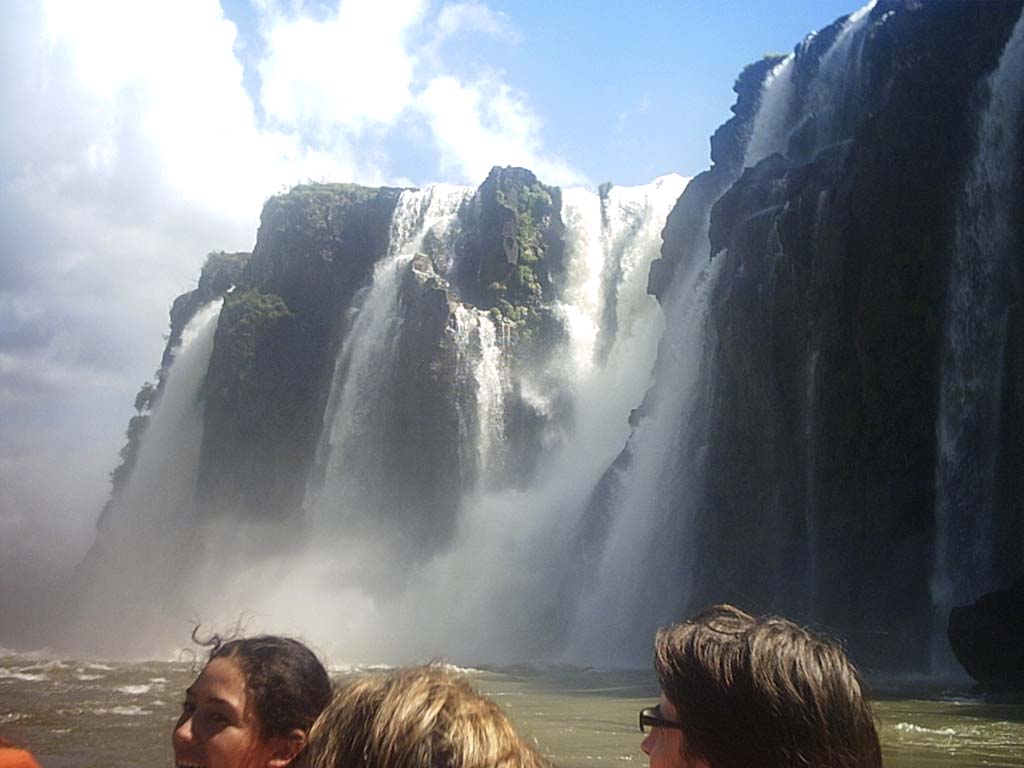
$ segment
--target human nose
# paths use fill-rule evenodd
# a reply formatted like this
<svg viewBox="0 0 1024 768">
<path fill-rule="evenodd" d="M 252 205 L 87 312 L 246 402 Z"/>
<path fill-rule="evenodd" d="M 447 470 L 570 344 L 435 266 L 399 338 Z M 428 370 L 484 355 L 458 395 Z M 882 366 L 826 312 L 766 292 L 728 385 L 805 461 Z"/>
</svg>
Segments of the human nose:
<svg viewBox="0 0 1024 768">
<path fill-rule="evenodd" d="M 641 743 L 641 749 L 645 755 L 650 756 L 651 752 L 651 743 L 653 739 L 654 735 L 653 729 L 650 733 L 646 734 L 644 738 Z"/>
<path fill-rule="evenodd" d="M 185 744 L 193 741 L 193 733 L 192 729 L 193 715 L 190 713 L 183 713 L 179 719 L 172 734 L 172 742 L 179 744 Z"/>
</svg>

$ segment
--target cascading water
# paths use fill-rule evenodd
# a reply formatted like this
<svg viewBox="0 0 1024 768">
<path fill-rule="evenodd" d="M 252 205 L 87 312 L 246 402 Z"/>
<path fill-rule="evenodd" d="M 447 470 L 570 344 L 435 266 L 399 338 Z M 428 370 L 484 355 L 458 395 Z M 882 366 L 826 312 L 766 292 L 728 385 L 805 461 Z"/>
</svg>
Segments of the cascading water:
<svg viewBox="0 0 1024 768">
<path fill-rule="evenodd" d="M 668 601 L 659 599 L 659 586 L 663 586 L 653 543 L 660 534 L 686 546 L 687 515 L 693 512 L 692 506 L 672 504 L 680 499 L 667 488 L 671 484 L 694 485 L 698 473 L 695 466 L 686 480 L 673 475 L 671 468 L 683 453 L 689 454 L 701 438 L 690 425 L 702 371 L 708 301 L 723 259 L 708 260 L 705 251 L 704 258 L 694 258 L 687 275 L 677 279 L 666 308 L 666 315 L 679 331 L 671 345 L 663 347 L 659 362 L 659 379 L 673 382 L 671 388 L 654 391 L 656 395 L 631 439 L 631 462 L 619 476 L 611 504 L 615 514 L 602 551 L 593 589 L 581 599 L 567 657 L 601 664 L 632 665 L 641 655 L 641 647 L 649 643 L 650 631 L 670 619 Z M 692 561 L 685 551 L 674 551 L 677 561 Z M 673 593 L 686 593 L 686 585 L 673 581 Z"/>
<path fill-rule="evenodd" d="M 816 71 L 797 110 L 797 91 L 793 76 L 799 64 L 799 56 L 792 53 L 783 58 L 766 76 L 762 86 L 757 116 L 746 147 L 743 165 L 750 168 L 772 154 L 789 154 L 791 136 L 796 131 L 801 133 L 797 153 L 805 158 L 813 157 L 816 152 L 834 142 L 849 138 L 848 127 L 861 107 L 862 91 L 863 48 L 870 14 L 878 1 L 873 0 L 846 18 L 831 44 L 818 61 Z"/>
<path fill-rule="evenodd" d="M 564 602 L 560 591 L 573 576 L 577 565 L 565 556 L 574 550 L 589 494 L 628 436 L 630 410 L 639 403 L 649 383 L 663 321 L 656 301 L 645 292 L 648 266 L 660 249 L 660 233 L 669 211 L 688 181 L 672 174 L 643 187 L 613 188 L 602 198 L 584 189 L 564 190 L 562 215 L 567 229 L 567 270 L 557 309 L 568 329 L 568 351 L 557 356 L 573 402 L 573 422 L 560 441 L 551 447 L 530 487 L 468 494 L 461 502 L 461 531 L 451 550 L 428 567 L 402 612 L 420 618 L 416 625 L 438 628 L 426 640 L 461 654 L 485 653 L 491 658 L 555 655 L 573 617 L 574 593 Z M 515 374 L 528 379 L 541 373 L 522 369 Z M 431 618 L 423 616 L 423 606 L 430 606 Z"/>
<path fill-rule="evenodd" d="M 117 549 L 126 543 L 121 537 L 148 537 L 153 530 L 166 531 L 184 518 L 191 516 L 203 429 L 201 391 L 209 363 L 222 302 L 214 301 L 200 309 L 184 329 L 180 346 L 175 354 L 161 395 L 142 440 L 136 465 L 130 480 L 105 521 Z"/>
<path fill-rule="evenodd" d="M 378 474 L 382 451 L 388 449 L 379 438 L 391 402 L 386 394 L 392 385 L 398 347 L 404 321 L 400 300 L 401 280 L 428 234 L 451 227 L 460 207 L 473 190 L 467 188 L 438 185 L 423 189 L 403 192 L 396 207 L 391 226 L 389 253 L 375 268 L 372 283 L 366 291 L 337 359 L 325 416 L 318 461 L 323 465 L 323 484 L 307 490 L 305 507 L 312 517 L 314 526 L 326 527 L 374 512 L 379 503 L 375 496 L 386 480 Z"/>
<path fill-rule="evenodd" d="M 744 159 L 744 167 L 751 167 L 772 154 L 785 154 L 789 135 L 790 115 L 794 93 L 793 74 L 795 67 L 795 54 L 789 54 L 771 70 L 763 82 L 757 119 L 748 142 Z"/>
<path fill-rule="evenodd" d="M 838 141 L 851 138 L 855 119 L 863 110 L 863 51 L 871 13 L 878 1 L 873 0 L 847 17 L 831 46 L 822 56 L 818 64 L 818 70 L 803 110 L 802 125 L 811 129 L 801 142 L 804 156 L 810 158 L 817 151 Z"/>
<path fill-rule="evenodd" d="M 134 470 L 123 492 L 114 500 L 102 523 L 102 534 L 97 541 L 97 551 L 91 554 L 86 571 L 89 593 L 82 614 L 82 637 L 91 638 L 94 631 L 105 637 L 109 627 L 96 628 L 97 615 L 111 622 L 115 616 L 127 616 L 134 626 L 140 626 L 139 616 L 148 616 L 150 629 L 162 627 L 163 616 L 150 615 L 158 611 L 152 596 L 165 593 L 173 567 L 187 558 L 174 548 L 192 515 L 203 432 L 202 390 L 211 356 L 222 303 L 219 299 L 199 309 L 184 330 L 160 396 L 142 440 Z"/>
<path fill-rule="evenodd" d="M 779 61 L 765 77 L 759 99 L 758 110 L 744 155 L 744 168 L 752 167 L 771 155 L 780 154 L 792 164 L 810 161 L 820 152 L 852 138 L 853 128 L 863 120 L 865 107 L 864 52 L 870 29 L 885 22 L 886 16 L 872 21 L 872 13 L 877 3 L 872 1 L 842 20 L 831 41 L 814 61 L 822 42 L 812 33 L 796 50 Z M 820 509 L 817 488 L 817 438 L 821 427 L 818 400 L 820 350 L 811 336 L 804 351 L 801 438 L 803 443 L 802 462 L 804 550 L 803 575 L 807 596 L 802 608 L 810 618 L 819 615 L 820 567 L 821 547 L 819 517 L 827 512 Z M 813 234 L 815 243 L 832 212 L 829 206 L 829 190 L 820 190 L 814 212 Z M 777 221 L 764 245 L 765 258 L 785 259 Z M 775 586 L 776 598 L 784 604 L 787 587 L 781 581 Z"/>
<path fill-rule="evenodd" d="M 577 420 L 577 430 L 618 417 L 637 405 L 648 384 L 658 342 L 664 327 L 664 318 L 655 301 L 646 293 L 648 268 L 660 247 L 661 229 L 670 210 L 686 186 L 687 180 L 675 174 L 658 178 L 650 185 L 638 187 L 612 187 L 603 198 L 581 188 L 565 190 L 563 197 L 563 211 L 571 257 L 567 281 L 557 308 L 570 332 L 572 367 L 567 377 L 576 382 L 579 407 L 600 409 L 603 415 L 581 415 Z M 581 391 L 592 384 L 600 388 L 594 391 Z"/>
<path fill-rule="evenodd" d="M 505 416 L 505 400 L 508 395 L 507 375 L 503 369 L 502 349 L 499 344 L 494 320 L 488 315 L 464 306 L 456 307 L 454 333 L 460 366 L 459 383 L 470 391 L 475 407 L 472 414 L 462 413 L 460 399 L 460 453 L 463 457 L 463 464 L 475 467 L 474 480 L 476 484 L 487 482 L 488 476 L 502 475 L 498 467 L 505 438 L 504 420 Z M 465 456 L 471 446 L 475 447 L 470 456 Z"/>
<path fill-rule="evenodd" d="M 695 553 L 685 551 L 692 543 L 692 518 L 700 499 L 700 456 L 706 437 L 698 409 L 713 379 L 703 363 L 708 343 L 708 307 L 725 254 L 709 254 L 708 231 L 716 197 L 707 202 L 702 225 L 674 279 L 665 308 L 668 327 L 674 328 L 670 343 L 663 345 L 659 360 L 658 382 L 672 382 L 671 387 L 656 388 L 630 443 L 627 463 L 610 471 L 615 475 L 607 490 L 611 521 L 597 565 L 594 589 L 582 598 L 569 654 L 573 658 L 629 662 L 643 655 L 650 632 L 659 624 L 673 619 L 680 606 L 667 599 L 644 599 L 644 594 L 686 596 Z M 842 139 L 843 117 L 858 105 L 823 106 L 826 97 L 833 99 L 840 73 L 850 68 L 858 73 L 867 20 L 875 0 L 847 18 L 829 49 L 823 54 L 806 102 L 796 109 L 794 81 L 795 55 L 786 56 L 766 76 L 744 154 L 743 168 L 754 165 L 772 153 L 787 153 L 790 136 L 802 123 L 815 127 L 811 146 L 803 148 L 812 155 L 824 143 Z M 809 364 L 807 440 L 813 443 L 813 364 Z M 856 99 L 858 92 L 853 87 L 843 91 L 843 98 Z M 813 479 L 808 475 L 808 501 L 813 500 Z M 729 182 L 734 181 L 742 169 L 737 169 Z M 662 544 L 672 541 L 671 552 Z"/>
<path fill-rule="evenodd" d="M 989 100 L 978 124 L 975 153 L 958 203 L 955 240 L 948 285 L 943 368 L 937 429 L 938 455 L 936 473 L 936 543 L 931 588 L 934 614 L 933 666 L 937 672 L 950 668 L 945 639 L 945 624 L 951 607 L 973 601 L 998 585 L 992 584 L 994 489 L 1009 298 L 1007 292 L 1010 260 L 1020 246 L 1011 219 L 1019 195 L 1021 151 L 1017 139 L 1024 108 L 1020 84 L 1024 75 L 1024 16 L 1020 17 L 995 69 L 984 85 Z"/>
<path fill-rule="evenodd" d="M 423 558 L 393 561 L 385 537 L 397 534 L 393 527 L 374 533 L 356 524 L 326 520 L 352 516 L 353 487 L 365 498 L 367 482 L 388 482 L 375 477 L 365 457 L 380 449 L 366 442 L 374 436 L 351 428 L 386 399 L 390 349 L 407 326 L 400 326 L 399 275 L 432 226 L 437 230 L 451 225 L 464 193 L 454 191 L 436 219 L 416 193 L 403 193 L 392 230 L 392 255 L 382 261 L 339 355 L 321 449 L 325 482 L 306 492 L 315 533 L 310 550 L 299 562 L 277 563 L 274 577 L 240 579 L 231 602 L 255 606 L 285 627 L 293 625 L 340 642 L 352 659 L 417 658 L 436 653 L 495 660 L 555 655 L 573 614 L 557 588 L 573 565 L 564 554 L 574 543 L 589 493 L 628 437 L 630 410 L 638 404 L 649 384 L 663 322 L 656 300 L 645 292 L 649 263 L 658 255 L 665 218 L 688 181 L 673 174 L 644 187 L 614 188 L 604 198 L 585 190 L 565 190 L 562 215 L 567 227 L 565 269 L 555 309 L 568 330 L 564 348 L 538 364 L 509 360 L 503 323 L 468 305 L 455 306 L 447 332 L 454 350 L 456 389 L 452 415 L 459 423 L 459 460 L 478 467 L 471 482 L 452 488 L 449 503 L 458 521 L 449 542 Z M 528 485 L 503 473 L 504 429 L 510 397 L 546 397 L 545 383 L 555 380 L 572 404 L 569 421 L 553 433 L 556 438 L 537 447 L 543 455 Z M 297 589 L 331 600 L 333 618 L 326 625 L 323 612 L 292 601 L 282 606 Z M 378 383 L 347 393 L 362 369 Z M 431 254 L 435 263 L 450 263 L 450 254 Z M 262 586 L 257 594 L 247 585 L 259 582 Z M 415 214 L 419 224 L 404 219 Z"/>
</svg>

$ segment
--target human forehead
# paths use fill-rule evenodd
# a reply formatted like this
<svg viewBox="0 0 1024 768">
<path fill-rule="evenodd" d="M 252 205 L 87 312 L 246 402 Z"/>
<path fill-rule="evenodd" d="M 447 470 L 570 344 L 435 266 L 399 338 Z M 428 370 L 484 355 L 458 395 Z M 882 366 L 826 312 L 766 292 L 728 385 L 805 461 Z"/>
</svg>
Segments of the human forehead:
<svg viewBox="0 0 1024 768">
<path fill-rule="evenodd" d="M 245 710 L 247 695 L 245 677 L 240 666 L 235 660 L 225 657 L 217 657 L 207 663 L 200 674 L 186 691 L 198 700 L 221 701 L 236 708 L 241 712 Z"/>
</svg>

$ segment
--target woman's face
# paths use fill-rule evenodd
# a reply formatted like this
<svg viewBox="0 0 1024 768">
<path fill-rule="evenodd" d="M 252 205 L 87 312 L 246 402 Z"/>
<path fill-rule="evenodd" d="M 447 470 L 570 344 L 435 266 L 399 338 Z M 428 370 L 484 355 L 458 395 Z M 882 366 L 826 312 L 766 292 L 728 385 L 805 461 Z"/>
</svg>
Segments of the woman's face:
<svg viewBox="0 0 1024 768">
<path fill-rule="evenodd" d="M 178 768 L 263 768 L 271 762 L 270 750 L 261 740 L 259 722 L 246 688 L 244 675 L 238 663 L 231 658 L 221 657 L 210 661 L 187 691 L 182 713 L 172 734 L 175 763 Z"/>
</svg>

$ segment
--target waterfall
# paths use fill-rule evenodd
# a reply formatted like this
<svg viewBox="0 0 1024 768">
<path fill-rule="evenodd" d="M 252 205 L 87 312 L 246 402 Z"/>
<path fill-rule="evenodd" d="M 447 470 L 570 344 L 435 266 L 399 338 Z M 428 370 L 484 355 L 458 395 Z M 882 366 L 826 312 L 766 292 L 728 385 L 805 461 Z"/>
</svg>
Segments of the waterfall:
<svg viewBox="0 0 1024 768">
<path fill-rule="evenodd" d="M 166 530 L 193 513 L 193 502 L 203 430 L 201 392 L 211 355 L 222 302 L 218 300 L 199 309 L 183 331 L 181 343 L 174 355 L 163 390 L 140 445 L 137 462 L 127 485 L 115 503 L 106 525 L 114 541 L 123 541 L 122 537 L 149 536 L 154 528 L 159 531 Z"/>
<path fill-rule="evenodd" d="M 399 305 L 400 278 L 412 258 L 412 254 L 397 252 L 378 263 L 374 271 L 373 282 L 365 297 L 337 360 L 325 418 L 325 424 L 320 450 L 325 466 L 323 488 L 317 489 L 311 505 L 308 490 L 306 509 L 314 512 L 314 524 L 326 522 L 325 517 L 339 514 L 345 517 L 354 514 L 363 503 L 364 480 L 373 483 L 372 466 L 379 462 L 382 446 L 377 437 L 387 404 L 382 396 L 393 368 L 403 321 Z M 371 475 L 362 474 L 371 469 Z"/>
<path fill-rule="evenodd" d="M 429 234 L 436 235 L 453 226 L 459 209 L 473 190 L 447 185 L 434 185 L 421 190 L 406 190 L 401 195 L 392 218 L 388 255 L 376 265 L 371 286 L 363 291 L 356 314 L 336 361 L 324 422 L 317 462 L 323 467 L 323 482 L 307 489 L 305 507 L 315 525 L 329 525 L 350 520 L 374 512 L 376 492 L 384 481 L 379 475 L 382 453 L 388 447 L 379 439 L 390 405 L 387 394 L 392 381 L 404 319 L 400 299 L 401 280 Z"/>
<path fill-rule="evenodd" d="M 222 303 L 219 299 L 199 309 L 184 330 L 157 403 L 141 441 L 136 464 L 122 493 L 114 499 L 92 553 L 84 564 L 83 581 L 88 594 L 75 608 L 78 613 L 78 639 L 84 643 L 107 642 L 121 629 L 127 634 L 122 640 L 121 653 L 162 635 L 168 618 L 156 596 L 173 600 L 168 585 L 177 584 L 172 576 L 196 551 L 186 549 L 188 521 L 192 516 L 203 432 L 202 390 L 211 356 Z"/>
<path fill-rule="evenodd" d="M 612 477 L 605 501 L 611 517 L 596 569 L 595 586 L 581 601 L 569 655 L 574 658 L 628 662 L 644 651 L 633 639 L 645 637 L 659 624 L 672 619 L 678 607 L 667 600 L 646 600 L 639 596 L 664 592 L 684 597 L 689 593 L 695 553 L 691 551 L 693 517 L 700 502 L 701 459 L 706 438 L 701 403 L 709 401 L 713 378 L 704 361 L 711 341 L 708 323 L 709 306 L 726 254 L 710 254 L 707 233 L 716 196 L 708 202 L 701 225 L 689 248 L 686 264 L 679 267 L 664 308 L 668 326 L 674 330 L 659 355 L 658 381 L 672 383 L 654 390 L 629 445 L 628 461 L 610 470 Z M 821 59 L 801 105 L 797 105 L 794 77 L 799 55 L 787 55 L 766 75 L 744 155 L 743 167 L 751 167 L 773 153 L 787 154 L 793 132 L 812 127 L 810 153 L 843 136 L 845 110 L 859 108 L 857 85 L 838 91 L 841 74 L 858 80 L 868 17 L 875 4 L 874 0 L 847 18 Z M 806 434 L 809 447 L 813 450 L 815 385 L 817 350 L 808 350 Z M 808 532 L 815 537 L 813 465 L 806 476 Z M 832 105 L 837 93 L 851 102 L 838 108 Z M 734 176 L 721 186 L 721 192 L 736 180 Z M 815 570 L 815 552 L 810 553 L 809 564 Z M 619 617 L 610 627 L 609 616 Z"/>
<path fill-rule="evenodd" d="M 812 157 L 819 150 L 835 142 L 850 138 L 847 130 L 863 107 L 863 51 L 870 13 L 878 1 L 872 0 L 844 20 L 834 39 L 817 62 L 816 70 L 799 103 L 794 75 L 801 62 L 801 58 L 815 36 L 810 35 L 796 53 L 788 54 L 767 73 L 761 88 L 757 115 L 745 150 L 743 167 L 751 167 L 773 154 L 790 155 L 790 140 L 796 133 L 799 139 L 794 153 L 805 159 Z"/>
<path fill-rule="evenodd" d="M 695 496 L 682 500 L 672 487 L 680 480 L 692 488 L 699 473 L 694 466 L 685 478 L 676 477 L 673 469 L 703 441 L 692 424 L 702 374 L 709 300 L 724 258 L 708 260 L 706 244 L 703 258 L 694 258 L 687 273 L 675 279 L 665 313 L 677 332 L 669 345 L 662 346 L 658 374 L 659 381 L 670 381 L 672 386 L 655 389 L 653 402 L 633 433 L 630 444 L 631 463 L 619 473 L 612 503 L 613 514 L 591 590 L 580 599 L 577 618 L 566 657 L 603 664 L 629 665 L 637 661 L 640 645 L 649 643 L 651 630 L 668 620 L 668 600 L 646 599 L 653 585 L 661 583 L 656 541 L 661 536 L 685 546 L 694 543 L 673 533 L 687 530 Z M 672 555 L 681 562 L 693 561 L 687 552 L 677 549 Z M 676 581 L 672 585 L 673 592 L 686 594 L 687 586 Z"/>
<path fill-rule="evenodd" d="M 475 467 L 474 482 L 478 484 L 485 482 L 488 476 L 497 476 L 502 474 L 498 468 L 505 439 L 504 417 L 505 413 L 505 400 L 508 395 L 507 375 L 503 368 L 502 348 L 499 343 L 494 320 L 489 315 L 461 305 L 456 308 L 454 332 L 460 367 L 459 383 L 472 393 L 472 401 L 475 406 L 473 414 L 462 414 L 462 399 L 457 404 L 460 410 L 460 446 L 463 463 Z M 472 446 L 471 457 L 465 457 Z"/>
<path fill-rule="evenodd" d="M 948 283 L 944 351 L 937 430 L 936 505 L 936 538 L 931 592 L 934 610 L 933 665 L 941 665 L 945 642 L 945 626 L 950 607 L 973 601 L 998 585 L 992 583 L 994 487 L 1000 425 L 1001 390 L 1007 327 L 1009 265 L 1020 245 L 1011 220 L 1019 192 L 1021 152 L 1017 139 L 1024 109 L 1020 84 L 1024 75 L 1024 16 L 1019 19 L 994 71 L 983 85 L 988 100 L 977 127 L 975 151 L 957 207 L 955 240 Z"/>
<path fill-rule="evenodd" d="M 344 526 L 345 536 L 317 537 L 324 552 L 307 558 L 286 580 L 303 579 L 319 591 L 330 583 L 333 604 L 346 606 L 344 618 L 325 630 L 322 616 L 294 614 L 293 622 L 341 635 L 353 656 L 403 658 L 440 653 L 497 660 L 555 655 L 573 612 L 561 600 L 560 587 L 572 562 L 564 556 L 575 541 L 590 492 L 629 436 L 629 411 L 638 405 L 648 387 L 664 320 L 655 299 L 645 292 L 649 264 L 659 254 L 664 221 L 688 180 L 672 174 L 645 186 L 613 188 L 604 198 L 582 189 L 564 191 L 562 216 L 566 226 L 565 270 L 554 309 L 567 328 L 565 346 L 546 361 L 513 360 L 504 339 L 505 324 L 468 305 L 455 307 L 449 329 L 456 364 L 454 416 L 458 421 L 460 461 L 476 468 L 471 482 L 450 491 L 456 526 L 450 541 L 421 562 L 403 561 L 400 569 L 379 562 L 388 548 L 358 526 Z M 375 450 L 368 434 L 352 432 L 359 415 L 375 409 L 388 385 L 379 381 L 348 394 L 366 355 L 376 360 L 365 369 L 386 379 L 392 338 L 401 331 L 396 278 L 412 246 L 396 246 L 380 266 L 339 355 L 321 450 L 326 463 L 324 485 L 306 496 L 321 518 L 365 497 L 367 482 L 387 481 L 373 476 L 364 453 Z M 530 483 L 506 482 L 504 430 L 510 398 L 528 398 L 535 413 L 545 414 L 552 380 L 570 403 L 568 423 L 535 448 L 542 454 Z M 392 238 L 422 242 L 423 225 L 396 222 L 425 207 L 405 192 L 395 215 Z M 373 591 L 365 576 L 389 568 L 387 594 Z M 389 628 L 388 637 L 380 637 L 381 625 Z M 283 611 L 304 611 L 294 604 Z"/>
<path fill-rule="evenodd" d="M 847 17 L 833 42 L 818 63 L 818 70 L 803 110 L 805 125 L 811 125 L 810 135 L 806 137 L 803 150 L 807 157 L 813 157 L 815 152 L 836 142 L 852 138 L 852 128 L 863 111 L 863 53 L 870 14 L 878 0 L 871 0 L 867 4 Z"/>
<path fill-rule="evenodd" d="M 650 263 L 661 253 L 661 229 L 688 180 L 672 174 L 645 186 L 612 188 L 602 195 L 580 189 L 565 191 L 562 214 L 566 227 L 563 267 L 554 278 L 553 310 L 567 332 L 548 355 L 517 357 L 508 323 L 437 289 L 456 268 L 458 214 L 473 190 L 443 186 L 401 193 L 392 217 L 389 246 L 343 321 L 319 442 L 304 497 L 305 524 L 282 529 L 280 523 L 213 516 L 186 527 L 192 560 L 172 592 L 149 579 L 140 590 L 175 623 L 188 615 L 220 628 L 238 620 L 239 605 L 259 618 L 263 631 L 302 632 L 313 642 L 336 649 L 353 661 L 403 660 L 439 654 L 502 661 L 558 657 L 575 617 L 578 564 L 565 555 L 577 545 L 592 491 L 630 436 L 630 415 L 648 391 L 665 321 L 656 299 L 645 292 Z M 151 430 L 168 449 L 181 443 L 159 429 L 165 414 L 176 424 L 202 426 L 197 395 L 213 336 L 212 324 L 178 356 Z M 429 485 L 429 494 L 441 487 L 443 498 L 418 499 L 423 467 L 395 465 L 393 456 L 418 435 L 412 410 L 459 444 L 436 448 L 457 451 L 458 477 Z M 409 378 L 404 367 L 420 317 L 411 301 L 438 300 L 431 311 L 448 312 L 436 350 L 437 377 Z M 536 466 L 529 478 L 515 476 L 507 454 L 513 422 L 525 404 L 545 434 L 534 446 Z M 425 412 L 408 406 L 408 396 L 430 380 L 443 382 L 445 407 Z M 127 494 L 144 496 L 149 460 L 144 453 Z M 147 523 L 139 528 L 153 550 L 172 540 Z M 153 468 L 154 476 L 176 477 L 192 493 L 195 461 L 189 473 Z M 157 511 L 171 524 L 190 509 Z M 432 471 L 449 465 L 427 455 L 421 463 Z M 427 260 L 438 273 L 416 283 Z M 153 622 L 165 638 L 176 635 L 166 622 Z M 217 582 L 216 598 L 194 585 Z M 192 380 L 192 395 L 178 389 L 187 377 Z M 197 457 L 201 429 L 192 436 Z M 192 351 L 207 357 L 188 364 Z M 117 544 L 121 552 L 141 551 Z"/>
<path fill-rule="evenodd" d="M 795 55 L 790 53 L 770 71 L 763 82 L 757 117 L 745 152 L 744 167 L 751 167 L 770 155 L 777 153 L 785 155 L 787 147 L 791 105 L 794 93 L 793 78 Z"/>
<path fill-rule="evenodd" d="M 577 393 L 582 407 L 606 407 L 603 417 L 594 417 L 596 423 L 637 406 L 649 382 L 657 345 L 664 327 L 663 313 L 646 291 L 649 263 L 658 255 L 661 243 L 661 230 L 672 207 L 685 188 L 688 180 L 675 174 L 660 177 L 649 185 L 633 187 L 612 187 L 603 198 L 583 188 L 569 189 L 563 193 L 563 217 L 567 230 L 569 265 L 567 281 L 557 308 L 569 329 L 573 363 L 567 377 L 582 389 L 597 380 L 604 393 Z M 578 420 L 583 424 L 594 423 L 585 415 Z"/>
</svg>

